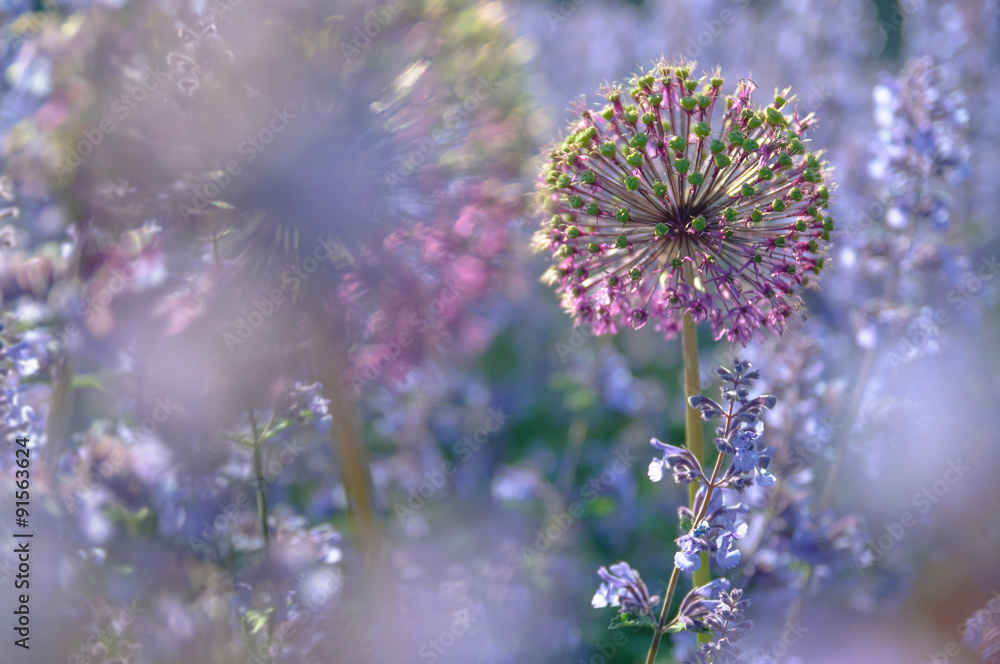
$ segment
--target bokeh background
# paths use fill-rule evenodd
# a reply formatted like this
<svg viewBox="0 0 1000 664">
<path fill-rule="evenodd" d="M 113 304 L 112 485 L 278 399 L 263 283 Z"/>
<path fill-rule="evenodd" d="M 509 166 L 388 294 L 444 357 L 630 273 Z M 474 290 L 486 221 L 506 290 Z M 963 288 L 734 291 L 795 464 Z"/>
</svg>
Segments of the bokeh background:
<svg viewBox="0 0 1000 664">
<path fill-rule="evenodd" d="M 1000 654 L 1000 447 L 997 288 L 1000 73 L 1000 6 L 991 1 L 522 1 L 396 0 L 392 3 L 139 0 L 4 2 L 0 48 L 2 165 L 3 444 L 0 453 L 0 616 L 13 616 L 15 436 L 32 439 L 32 648 L 22 653 L 4 626 L 4 662 L 636 662 L 646 654 L 648 634 L 607 628 L 613 611 L 591 609 L 598 567 L 627 559 L 660 596 L 671 570 L 683 488 L 647 480 L 651 438 L 681 442 L 684 418 L 680 347 L 649 328 L 602 338 L 574 326 L 539 279 L 547 259 L 530 251 L 538 218 L 531 195 L 546 145 L 563 137 L 571 102 L 664 56 L 722 68 L 727 87 L 751 77 L 765 100 L 788 85 L 820 120 L 811 138 L 834 167 L 832 269 L 807 294 L 808 311 L 786 336 L 739 349 L 701 337 L 701 383 L 715 392 L 713 366 L 749 357 L 780 405 L 764 419 L 781 478 L 772 494 L 747 493 L 751 527 L 733 582 L 746 589 L 756 629 L 742 642 L 750 662 L 996 662 Z M 660 661 L 679 661 L 690 644 L 677 637 Z M 371 505 L 374 527 L 358 517 L 358 501 Z"/>
</svg>

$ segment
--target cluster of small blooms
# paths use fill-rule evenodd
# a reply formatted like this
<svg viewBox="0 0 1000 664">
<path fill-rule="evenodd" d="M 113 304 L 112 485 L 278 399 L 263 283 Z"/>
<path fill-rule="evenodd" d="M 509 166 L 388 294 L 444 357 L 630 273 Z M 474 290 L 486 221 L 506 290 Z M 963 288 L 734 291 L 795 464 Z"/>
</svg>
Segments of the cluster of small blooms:
<svg viewBox="0 0 1000 664">
<path fill-rule="evenodd" d="M 746 535 L 748 526 L 743 519 L 747 507 L 726 499 L 738 497 L 751 487 L 772 487 L 777 479 L 768 471 L 774 448 L 764 446 L 761 441 L 763 411 L 775 407 L 776 397 L 770 396 L 750 397 L 750 389 L 761 374 L 746 361 L 736 359 L 732 368 L 718 367 L 715 373 L 725 381 L 721 391 L 726 407 L 701 394 L 689 398 L 690 407 L 698 409 L 704 421 L 725 420 L 717 429 L 716 446 L 719 452 L 716 464 L 709 477 L 696 457 L 689 450 L 663 443 L 654 438 L 650 443 L 664 455 L 650 463 L 648 472 L 651 480 L 658 483 L 669 470 L 678 484 L 701 483 L 692 505 L 679 507 L 680 521 L 691 529 L 677 540 L 679 551 L 674 556 L 675 569 L 668 594 L 672 593 L 678 571 L 693 572 L 701 567 L 701 553 L 708 552 L 721 570 L 734 569 L 743 558 L 735 542 Z M 729 594 L 727 581 L 719 580 L 692 590 L 682 603 L 678 614 L 670 624 L 657 619 L 652 609 L 660 600 L 650 595 L 639 574 L 626 563 L 622 562 L 607 569 L 602 567 L 598 573 L 603 582 L 591 602 L 596 609 L 614 605 L 626 620 L 652 625 L 660 631 L 675 623 L 679 630 L 706 629 L 715 632 L 715 640 L 701 648 L 698 661 L 733 662 L 743 655 L 731 644 L 748 632 L 751 623 L 742 619 L 742 612 L 749 604 L 738 589 Z M 729 466 L 721 473 L 724 462 L 730 458 Z"/>
<path fill-rule="evenodd" d="M 744 612 L 750 605 L 750 600 L 742 599 L 743 591 L 739 589 L 729 591 L 720 587 L 717 600 L 703 603 L 709 611 L 702 619 L 705 627 L 713 633 L 713 640 L 701 645 L 694 659 L 684 661 L 693 664 L 706 664 L 711 661 L 720 664 L 734 664 L 745 661 L 745 654 L 733 644 L 747 634 L 753 626 L 753 621 L 744 618 Z"/>
<path fill-rule="evenodd" d="M 851 567 L 862 555 L 867 542 L 863 520 L 857 515 L 839 517 L 830 509 L 822 506 L 814 482 L 817 473 L 830 459 L 830 444 L 844 424 L 836 419 L 844 402 L 843 386 L 827 378 L 828 369 L 818 337 L 823 331 L 808 323 L 801 333 L 754 349 L 753 355 L 769 361 L 770 377 L 766 384 L 779 400 L 769 419 L 769 440 L 775 447 L 772 468 L 779 481 L 767 494 L 756 490 L 747 491 L 750 531 L 743 550 L 747 561 L 744 569 L 748 588 L 759 585 L 773 588 L 792 585 L 800 576 L 800 563 L 835 568 Z"/>
<path fill-rule="evenodd" d="M 949 217 L 947 186 L 966 176 L 971 151 L 963 138 L 969 119 L 964 92 L 957 91 L 946 94 L 942 89 L 941 71 L 928 56 L 909 62 L 898 78 L 883 74 L 882 82 L 873 90 L 879 146 L 876 158 L 870 163 L 869 170 L 893 196 L 892 206 L 886 214 L 886 222 L 891 228 L 898 229 L 927 220 L 936 228 L 946 227 Z"/>
<path fill-rule="evenodd" d="M 995 184 L 1000 168 L 1000 153 L 997 149 L 1000 131 L 990 119 L 1000 113 L 1000 93 L 992 83 L 992 72 L 996 67 L 994 46 L 1000 38 L 1000 4 L 995 0 L 944 0 L 932 3 L 916 2 L 907 7 L 913 13 L 908 15 L 901 32 L 907 56 L 915 57 L 931 55 L 940 64 L 947 65 L 942 77 L 947 90 L 959 82 L 970 100 L 976 100 L 969 107 L 970 118 L 967 129 L 970 143 L 975 146 L 975 169 L 970 172 L 970 180 L 963 186 L 962 195 L 951 201 L 957 216 L 963 219 L 963 226 L 976 227 L 989 234 L 995 229 L 992 222 L 998 212 Z"/>
<path fill-rule="evenodd" d="M 857 344 L 870 349 L 879 339 L 883 325 L 921 324 L 921 306 L 936 294 L 937 283 L 960 287 L 970 272 L 968 259 L 942 242 L 938 232 L 947 228 L 953 203 L 950 192 L 968 174 L 970 153 L 966 138 L 969 117 L 963 92 L 943 91 L 943 72 L 929 57 L 910 61 L 897 78 L 886 75 L 873 91 L 879 143 L 868 169 L 878 184 L 877 199 L 862 211 L 858 223 L 845 238 L 840 256 L 846 279 L 857 283 L 831 296 L 850 310 Z M 859 304 L 858 292 L 864 295 Z"/>
<path fill-rule="evenodd" d="M 568 138 L 550 151 L 539 188 L 542 209 L 554 215 L 536 237 L 537 248 L 552 253 L 556 262 L 544 276 L 561 294 L 564 308 L 579 321 L 591 324 L 596 334 L 613 333 L 621 326 L 642 327 L 651 316 L 668 337 L 679 331 L 682 314 L 709 321 L 715 336 L 746 344 L 765 329 L 781 332 L 801 302 L 794 288 L 807 284 L 809 271 L 819 273 L 833 220 L 822 212 L 827 206 L 826 163 L 807 149 L 803 134 L 814 124 L 812 113 L 801 117 L 794 107 L 789 117 L 781 110 L 794 100 L 785 89 L 764 109 L 751 103 L 754 83 L 742 79 L 731 96 L 724 96 L 718 72 L 695 79 L 690 77 L 696 64 L 659 61 L 650 73 L 635 75 L 627 92 L 617 83 L 603 92 L 610 103 L 594 112 L 582 106 Z"/>
</svg>

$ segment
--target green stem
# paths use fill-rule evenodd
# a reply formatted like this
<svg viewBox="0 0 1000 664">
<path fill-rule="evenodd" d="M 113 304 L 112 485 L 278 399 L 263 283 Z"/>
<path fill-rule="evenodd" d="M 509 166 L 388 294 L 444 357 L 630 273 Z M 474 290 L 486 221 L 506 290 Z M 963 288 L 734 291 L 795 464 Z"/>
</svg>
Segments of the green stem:
<svg viewBox="0 0 1000 664">
<path fill-rule="evenodd" d="M 684 314 L 682 322 L 682 340 L 685 396 L 685 424 L 687 449 L 705 466 L 705 461 L 702 422 L 698 410 L 689 406 L 689 398 L 701 394 L 698 367 L 698 345 L 696 325 L 689 314 Z M 701 554 L 701 565 L 693 574 L 693 585 L 697 587 L 710 583 L 710 574 L 708 552 L 704 550 Z M 689 503 L 693 507 L 698 489 L 697 482 L 688 485 Z M 710 637 L 706 634 L 698 633 L 699 643 L 707 642 Z M 696 522 L 692 527 L 698 526 Z"/>
<path fill-rule="evenodd" d="M 252 432 L 253 440 L 254 466 L 256 478 L 257 491 L 257 500 L 261 526 L 263 536 L 265 556 L 269 547 L 269 536 L 267 510 L 264 481 L 261 446 L 261 438 L 258 432 L 258 428 L 254 412 L 252 408 L 248 409 Z"/>
</svg>

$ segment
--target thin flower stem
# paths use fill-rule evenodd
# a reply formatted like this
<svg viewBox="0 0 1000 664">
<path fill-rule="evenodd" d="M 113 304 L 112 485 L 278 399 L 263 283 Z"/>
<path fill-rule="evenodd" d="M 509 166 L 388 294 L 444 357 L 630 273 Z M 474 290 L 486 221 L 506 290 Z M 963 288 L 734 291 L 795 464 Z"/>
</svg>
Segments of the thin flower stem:
<svg viewBox="0 0 1000 664">
<path fill-rule="evenodd" d="M 654 664 L 661 640 L 666 628 L 666 620 L 669 609 L 675 590 L 680 571 L 678 567 L 674 566 L 670 577 L 661 610 L 658 625 L 655 627 L 653 639 L 644 664 Z"/>
<path fill-rule="evenodd" d="M 675 565 L 672 571 L 661 609 L 658 624 L 655 628 L 653 639 L 644 664 L 654 664 L 662 636 L 670 623 L 667 619 L 669 608 L 675 592 L 677 580 L 680 572 L 679 568 Z M 707 512 L 712 497 L 725 455 L 720 453 L 717 457 L 711 477 L 708 483 L 705 498 L 696 515 L 693 524 L 694 526 L 701 521 Z M 731 428 L 733 404 L 730 405 L 724 436 L 728 437 Z M 704 568 L 708 565 L 706 553 L 702 561 Z M 697 482 L 690 485 L 697 487 Z M 692 498 L 690 505 L 695 505 Z M 699 587 L 696 582 L 693 587 Z"/>
<path fill-rule="evenodd" d="M 332 437 L 335 451 L 340 461 L 344 486 L 352 516 L 356 527 L 358 546 L 368 569 L 375 570 L 381 563 L 382 550 L 380 529 L 375 517 L 368 464 L 362 439 L 357 426 L 354 406 L 344 391 L 344 373 L 339 345 L 325 320 L 321 304 L 312 301 L 309 313 L 312 335 L 315 343 L 319 372 L 323 387 L 323 396 L 331 402 L 329 408 L 336 432 Z"/>
<path fill-rule="evenodd" d="M 257 488 L 257 500 L 264 545 L 265 557 L 269 548 L 269 536 L 267 510 L 265 490 L 263 478 L 263 470 L 261 446 L 261 440 L 262 434 L 258 432 L 258 428 L 253 408 L 248 409 L 253 441 L 254 466 Z"/>
<path fill-rule="evenodd" d="M 685 397 L 685 417 L 686 447 L 703 466 L 705 462 L 704 454 L 703 425 L 698 410 L 690 406 L 689 401 L 691 397 L 701 395 L 698 370 L 698 346 L 696 325 L 690 314 L 684 313 L 682 324 L 682 339 Z M 710 580 L 710 574 L 707 551 L 702 551 L 701 556 L 701 565 L 693 574 L 693 583 L 695 587 L 707 584 Z M 694 505 L 698 487 L 692 482 L 689 486 L 689 505 Z M 708 635 L 699 634 L 699 642 L 706 642 Z"/>
<path fill-rule="evenodd" d="M 257 500 L 264 545 L 264 557 L 268 558 L 270 537 L 269 536 L 267 510 L 261 448 L 262 441 L 274 418 L 273 413 L 263 430 L 259 431 L 253 408 L 251 406 L 248 410 L 253 441 L 254 466 L 257 489 Z M 269 614 L 266 618 L 266 627 L 268 643 L 272 642 L 274 625 Z"/>
</svg>

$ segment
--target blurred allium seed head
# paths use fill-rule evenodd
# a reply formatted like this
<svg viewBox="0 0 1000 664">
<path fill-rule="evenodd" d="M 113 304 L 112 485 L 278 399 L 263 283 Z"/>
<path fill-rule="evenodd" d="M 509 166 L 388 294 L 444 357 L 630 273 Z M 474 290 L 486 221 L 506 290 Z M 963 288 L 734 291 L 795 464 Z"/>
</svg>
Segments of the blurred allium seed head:
<svg viewBox="0 0 1000 664">
<path fill-rule="evenodd" d="M 156 249 L 164 252 L 160 304 L 151 318 L 170 336 L 184 332 L 216 342 L 209 352 L 244 361 L 262 349 L 285 348 L 260 334 L 243 344 L 237 321 L 251 314 L 256 300 L 285 319 L 305 301 L 325 314 L 324 327 L 346 352 L 347 371 L 358 389 L 399 376 L 447 344 L 473 355 L 483 349 L 491 332 L 478 307 L 493 288 L 503 286 L 503 261 L 511 246 L 507 222 L 518 215 L 523 197 L 516 180 L 529 139 L 519 67 L 528 55 L 512 46 L 504 15 L 495 4 L 417 2 L 375 12 L 371 4 L 350 0 L 333 4 L 301 0 L 280 4 L 244 0 L 238 12 L 209 7 L 199 16 L 180 9 L 166 21 L 154 3 L 133 3 L 121 11 L 95 5 L 84 14 L 86 38 L 61 46 L 53 56 L 53 90 L 46 115 L 31 122 L 49 130 L 38 148 L 61 198 L 80 209 L 72 218 L 80 244 L 82 277 L 89 280 L 109 258 L 91 247 L 97 235 L 111 243 L 148 223 L 157 223 Z M 119 129 L 102 136 L 100 145 L 79 148 L 104 116 L 115 117 Z M 143 90 L 124 120 L 114 115 L 124 91 Z M 79 73 L 93 61 L 110 63 L 106 77 L 91 79 Z M 362 41 L 357 32 L 380 16 L 379 35 Z M 148 69 L 157 73 L 148 93 L 138 85 Z"/>
<path fill-rule="evenodd" d="M 780 334 L 802 302 L 795 290 L 809 282 L 808 273 L 821 271 L 833 221 L 823 213 L 829 201 L 828 164 L 808 149 L 805 134 L 815 121 L 812 114 L 801 117 L 789 89 L 777 94 L 768 106 L 754 106 L 750 100 L 756 84 L 741 79 L 730 97 L 721 93 L 724 83 L 718 72 L 692 79 L 695 64 L 660 61 L 647 73 L 635 74 L 627 87 L 615 84 L 602 90 L 609 103 L 593 111 L 581 102 L 567 138 L 550 150 L 538 189 L 542 208 L 551 216 L 536 236 L 536 248 L 550 252 L 555 260 L 544 279 L 555 286 L 567 311 L 579 322 L 590 323 L 597 334 L 612 333 L 621 325 L 639 329 L 652 317 L 668 338 L 678 331 L 683 313 L 710 322 L 715 337 L 746 344 L 767 329 Z"/>
</svg>

